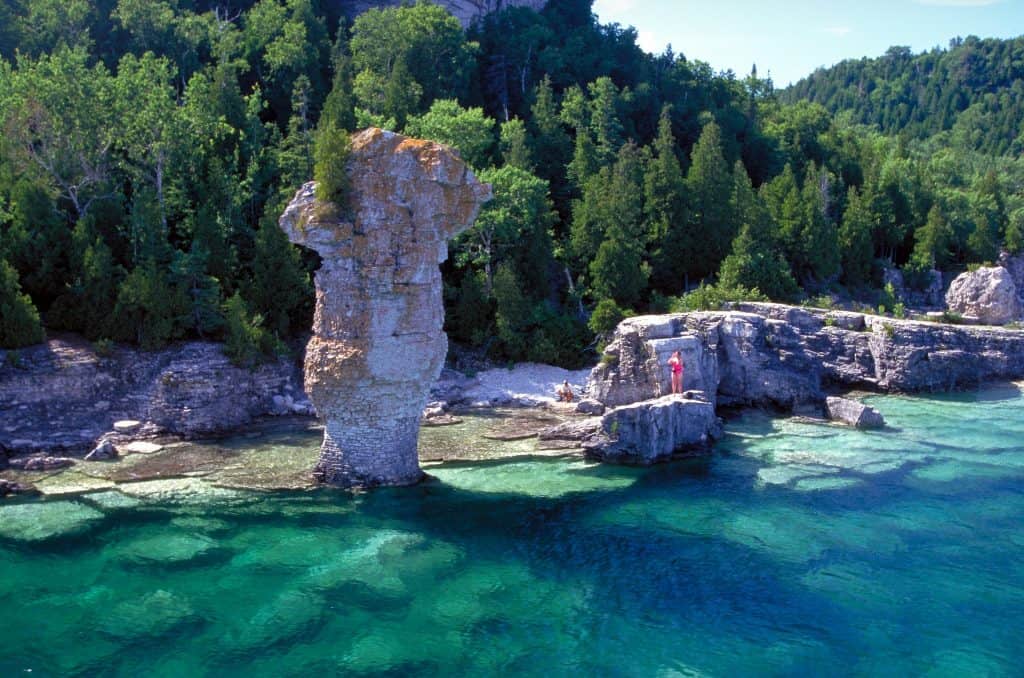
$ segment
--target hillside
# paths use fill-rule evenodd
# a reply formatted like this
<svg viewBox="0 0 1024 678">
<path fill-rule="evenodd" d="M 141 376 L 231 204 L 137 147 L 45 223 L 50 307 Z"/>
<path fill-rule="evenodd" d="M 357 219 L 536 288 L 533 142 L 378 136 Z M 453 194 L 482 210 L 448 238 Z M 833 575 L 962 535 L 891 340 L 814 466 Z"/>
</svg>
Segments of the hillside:
<svg viewBox="0 0 1024 678">
<path fill-rule="evenodd" d="M 971 38 L 951 40 L 948 49 L 936 49 L 915 55 L 906 47 L 892 47 L 881 57 L 844 61 L 830 68 L 819 70 L 780 93 L 780 100 L 789 103 L 804 100 L 820 103 L 832 114 L 849 111 L 855 122 L 878 126 L 883 133 L 922 138 L 948 131 L 959 145 L 992 154 L 1021 154 L 1024 146 L 1024 37 L 1008 40 Z"/>
</svg>

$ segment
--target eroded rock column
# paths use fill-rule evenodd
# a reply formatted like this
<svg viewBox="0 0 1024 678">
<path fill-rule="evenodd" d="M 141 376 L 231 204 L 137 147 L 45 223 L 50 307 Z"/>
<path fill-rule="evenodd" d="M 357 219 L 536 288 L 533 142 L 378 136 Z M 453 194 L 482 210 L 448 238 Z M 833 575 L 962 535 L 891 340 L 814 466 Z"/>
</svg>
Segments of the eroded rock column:
<svg viewBox="0 0 1024 678">
<path fill-rule="evenodd" d="M 279 221 L 291 241 L 317 251 L 323 262 L 316 274 L 316 305 L 312 338 L 307 346 L 304 386 L 326 427 L 316 477 L 324 482 L 345 486 L 403 485 L 417 482 L 422 476 L 417 457 L 418 424 L 432 384 L 440 372 L 448 348 L 443 328 L 442 284 L 439 266 L 447 257 L 447 241 L 469 227 L 490 195 L 490 187 L 480 183 L 456 154 L 444 146 L 372 128 L 354 135 L 348 171 L 351 185 L 350 203 L 344 208 L 316 201 L 313 182 L 302 186 Z"/>
</svg>

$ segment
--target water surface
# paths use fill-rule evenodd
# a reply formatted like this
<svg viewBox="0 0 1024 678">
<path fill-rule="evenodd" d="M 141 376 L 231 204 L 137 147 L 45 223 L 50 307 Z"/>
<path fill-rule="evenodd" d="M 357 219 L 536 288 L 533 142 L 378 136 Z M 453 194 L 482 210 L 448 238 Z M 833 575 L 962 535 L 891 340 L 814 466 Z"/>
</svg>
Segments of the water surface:
<svg viewBox="0 0 1024 678">
<path fill-rule="evenodd" d="M 536 675 L 1019 675 L 1024 633 L 1024 399 L 1015 387 L 931 398 L 873 397 L 891 428 L 869 433 L 751 413 L 728 424 L 729 434 L 710 457 L 644 469 L 599 466 L 571 458 L 529 458 L 433 466 L 436 481 L 415 488 L 348 495 L 329 492 L 263 493 L 197 485 L 188 478 L 170 480 L 158 491 L 128 495 L 114 489 L 54 501 L 0 504 L 0 675 L 308 675 L 314 672 L 385 675 L 517 674 Z"/>
</svg>

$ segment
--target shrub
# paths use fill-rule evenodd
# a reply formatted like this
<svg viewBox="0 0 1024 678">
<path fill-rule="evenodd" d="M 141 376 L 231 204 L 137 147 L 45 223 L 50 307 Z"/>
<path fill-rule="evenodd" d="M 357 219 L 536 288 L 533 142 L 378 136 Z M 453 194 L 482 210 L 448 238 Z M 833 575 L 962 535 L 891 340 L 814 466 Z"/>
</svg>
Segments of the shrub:
<svg viewBox="0 0 1024 678">
<path fill-rule="evenodd" d="M 346 167 L 351 148 L 350 138 L 346 131 L 328 123 L 316 133 L 314 153 L 314 179 L 317 183 L 316 195 L 319 200 L 344 206 L 347 202 L 349 185 Z"/>
<path fill-rule="evenodd" d="M 17 348 L 42 342 L 44 337 L 39 314 L 29 297 L 22 292 L 17 272 L 6 260 L 0 260 L 0 348 Z"/>
<path fill-rule="evenodd" d="M 251 314 L 243 298 L 237 292 L 224 303 L 225 331 L 225 341 L 224 352 L 235 366 L 253 368 L 275 353 L 279 353 L 283 348 L 270 332 L 263 327 L 263 320 L 261 316 Z"/>
<path fill-rule="evenodd" d="M 676 312 L 684 312 L 704 310 L 720 310 L 726 303 L 738 301 L 769 301 L 768 297 L 763 294 L 756 288 L 751 290 L 741 287 L 724 287 L 720 285 L 706 285 L 702 283 L 698 288 L 674 300 L 671 305 L 671 311 Z"/>
<path fill-rule="evenodd" d="M 606 334 L 614 331 L 618 324 L 627 316 L 627 312 L 623 309 L 619 307 L 613 299 L 602 299 L 596 306 L 588 322 L 588 327 L 596 334 Z"/>
</svg>

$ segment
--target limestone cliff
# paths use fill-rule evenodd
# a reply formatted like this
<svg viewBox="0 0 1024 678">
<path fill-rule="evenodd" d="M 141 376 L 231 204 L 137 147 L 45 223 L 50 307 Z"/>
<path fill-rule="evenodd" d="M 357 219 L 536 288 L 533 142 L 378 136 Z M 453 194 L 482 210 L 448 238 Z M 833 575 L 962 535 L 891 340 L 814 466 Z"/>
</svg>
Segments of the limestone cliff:
<svg viewBox="0 0 1024 678">
<path fill-rule="evenodd" d="M 481 184 L 454 152 L 436 143 L 414 140 L 375 128 L 354 135 L 348 171 L 351 184 L 350 203 L 345 209 L 316 201 L 313 183 L 301 187 L 279 222 L 292 241 L 316 251 L 324 260 L 316 275 L 316 306 L 312 338 L 306 348 L 305 387 L 326 428 L 316 476 L 325 482 L 347 486 L 416 483 L 421 477 L 417 456 L 418 423 L 432 384 L 439 374 L 448 347 L 443 328 L 442 285 L 439 264 L 447 258 L 447 240 L 467 229 L 490 194 L 489 186 Z"/>
<path fill-rule="evenodd" d="M 526 7 L 539 11 L 546 5 L 546 0 L 431 0 L 436 4 L 441 6 L 458 19 L 466 27 L 475 19 L 490 13 L 509 7 Z M 396 6 L 402 4 L 402 0 L 339 0 L 339 4 L 346 15 L 351 19 L 370 9 L 383 7 Z"/>
<path fill-rule="evenodd" d="M 1024 335 L 1022 331 L 988 327 L 972 327 L 903 320 L 845 312 L 831 312 L 772 304 L 742 303 L 733 310 L 631 318 L 621 322 L 601 364 L 592 373 L 588 387 L 590 395 L 611 408 L 659 397 L 669 392 L 670 376 L 666 362 L 673 351 L 680 350 L 685 366 L 683 389 L 702 391 L 710 402 L 725 405 L 771 405 L 790 410 L 805 404 L 823 405 L 825 390 L 830 384 L 846 388 L 865 387 L 898 392 L 945 390 L 973 385 L 989 380 L 1024 378 Z"/>
</svg>

